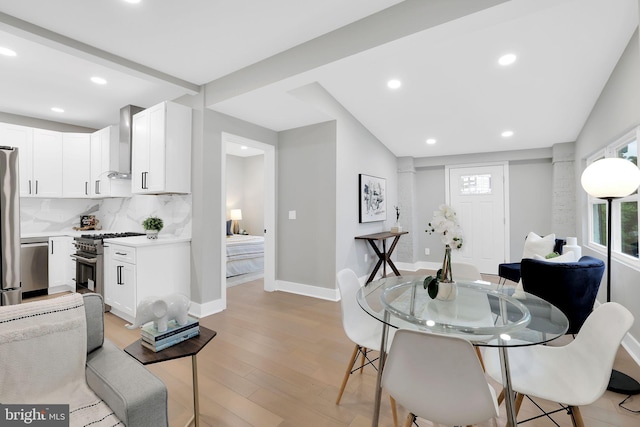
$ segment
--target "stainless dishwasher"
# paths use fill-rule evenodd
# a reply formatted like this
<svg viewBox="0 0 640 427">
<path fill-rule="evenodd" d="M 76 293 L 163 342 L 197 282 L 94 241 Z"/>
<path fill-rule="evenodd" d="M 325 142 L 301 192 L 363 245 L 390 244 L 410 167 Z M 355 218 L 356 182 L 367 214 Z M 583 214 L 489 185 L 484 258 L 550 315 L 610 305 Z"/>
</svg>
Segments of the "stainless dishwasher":
<svg viewBox="0 0 640 427">
<path fill-rule="evenodd" d="M 21 279 L 22 287 L 21 289 L 23 293 L 48 289 L 48 237 L 39 237 L 35 238 L 21 238 Z"/>
</svg>

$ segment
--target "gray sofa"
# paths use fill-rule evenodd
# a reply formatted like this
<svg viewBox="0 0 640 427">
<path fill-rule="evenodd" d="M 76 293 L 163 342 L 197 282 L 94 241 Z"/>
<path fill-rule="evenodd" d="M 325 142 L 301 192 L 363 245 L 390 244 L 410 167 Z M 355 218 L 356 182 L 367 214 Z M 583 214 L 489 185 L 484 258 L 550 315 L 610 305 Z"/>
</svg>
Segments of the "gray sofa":
<svg viewBox="0 0 640 427">
<path fill-rule="evenodd" d="M 128 427 L 168 427 L 167 400 L 167 390 L 164 383 L 137 361 L 109 341 L 104 339 L 104 313 L 102 297 L 98 294 L 84 294 L 85 311 L 87 323 L 87 347 L 86 380 L 88 385 L 114 412 L 119 419 Z"/>
</svg>

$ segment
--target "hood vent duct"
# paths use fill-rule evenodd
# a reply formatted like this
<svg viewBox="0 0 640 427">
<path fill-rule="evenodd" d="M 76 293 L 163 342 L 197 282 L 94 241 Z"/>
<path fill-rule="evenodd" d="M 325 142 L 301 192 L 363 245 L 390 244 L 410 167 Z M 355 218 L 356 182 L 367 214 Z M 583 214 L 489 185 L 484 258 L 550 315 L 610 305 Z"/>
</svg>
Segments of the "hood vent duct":
<svg viewBox="0 0 640 427">
<path fill-rule="evenodd" d="M 132 119 L 134 114 L 144 110 L 143 108 L 132 105 L 128 105 L 120 109 L 119 132 L 119 162 L 118 171 L 109 173 L 108 177 L 112 179 L 131 179 L 132 153 Z"/>
</svg>

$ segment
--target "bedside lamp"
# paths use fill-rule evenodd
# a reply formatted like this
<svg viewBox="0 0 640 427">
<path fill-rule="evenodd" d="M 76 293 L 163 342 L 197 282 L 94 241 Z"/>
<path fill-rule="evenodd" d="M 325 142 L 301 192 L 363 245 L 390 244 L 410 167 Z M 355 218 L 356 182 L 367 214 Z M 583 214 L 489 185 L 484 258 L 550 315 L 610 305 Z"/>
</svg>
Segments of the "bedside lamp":
<svg viewBox="0 0 640 427">
<path fill-rule="evenodd" d="M 230 218 L 233 222 L 232 232 L 237 235 L 239 231 L 238 221 L 243 219 L 242 218 L 242 214 L 241 209 L 231 209 L 230 214 Z"/>
<path fill-rule="evenodd" d="M 585 169 L 581 177 L 581 185 L 589 195 L 600 199 L 607 200 L 607 302 L 611 301 L 611 255 L 612 217 L 611 212 L 613 199 L 625 197 L 633 193 L 640 184 L 640 170 L 634 163 L 622 158 L 605 158 L 596 161 Z M 640 384 L 634 379 L 614 369 L 607 389 L 618 393 L 631 395 L 640 393 Z"/>
</svg>

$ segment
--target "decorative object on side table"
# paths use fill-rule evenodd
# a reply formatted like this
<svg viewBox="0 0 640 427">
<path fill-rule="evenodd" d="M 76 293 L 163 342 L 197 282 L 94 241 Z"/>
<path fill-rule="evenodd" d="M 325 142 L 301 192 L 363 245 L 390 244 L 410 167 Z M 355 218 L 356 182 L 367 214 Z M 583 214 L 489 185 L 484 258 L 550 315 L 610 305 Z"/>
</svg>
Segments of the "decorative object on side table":
<svg viewBox="0 0 640 427">
<path fill-rule="evenodd" d="M 124 325 L 129 329 L 141 328 L 142 345 L 156 352 L 198 335 L 199 331 L 199 321 L 188 316 L 190 301 L 187 296 L 180 294 L 170 294 L 162 297 L 151 296 L 142 299 L 136 308 L 136 318 L 134 324 Z"/>
<path fill-rule="evenodd" d="M 423 285 L 426 290 L 427 288 L 430 298 L 446 301 L 454 300 L 457 295 L 457 287 L 455 282 L 452 278 L 451 261 L 451 248 L 460 249 L 463 244 L 462 230 L 458 222 L 455 211 L 449 206 L 444 204 L 439 206 L 439 210 L 434 212 L 434 216 L 425 231 L 431 234 L 436 232 L 442 234 L 441 240 L 445 245 L 445 254 L 442 267 L 437 273 L 435 277 L 431 276 L 426 277 Z"/>
<path fill-rule="evenodd" d="M 148 239 L 157 239 L 159 231 L 162 230 L 164 224 L 162 218 L 156 217 L 151 216 L 147 218 L 142 222 L 143 227 L 146 231 Z"/>
<path fill-rule="evenodd" d="M 392 226 L 390 231 L 393 233 L 398 233 L 402 232 L 402 227 L 399 222 L 400 212 L 400 210 L 398 206 L 394 206 L 394 207 L 396 211 L 396 224 L 393 228 Z"/>
</svg>

